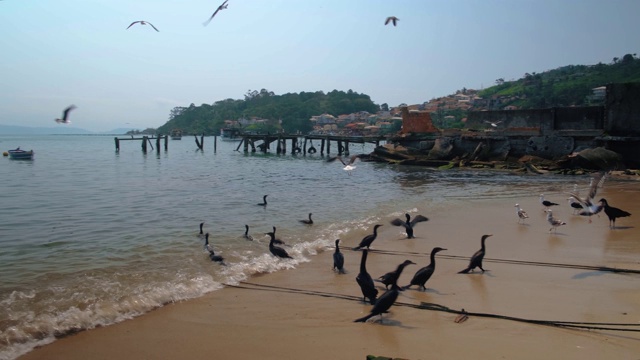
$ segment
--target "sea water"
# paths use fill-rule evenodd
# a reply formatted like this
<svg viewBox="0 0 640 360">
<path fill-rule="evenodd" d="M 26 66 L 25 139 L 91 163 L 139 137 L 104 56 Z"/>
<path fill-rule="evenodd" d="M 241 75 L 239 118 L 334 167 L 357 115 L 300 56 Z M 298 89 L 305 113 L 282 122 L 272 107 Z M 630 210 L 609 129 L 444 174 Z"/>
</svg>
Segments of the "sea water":
<svg viewBox="0 0 640 360">
<path fill-rule="evenodd" d="M 462 206 L 467 198 L 517 197 L 534 190 L 533 194 L 570 186 L 563 176 L 540 176 L 466 169 L 443 170 L 358 161 L 352 174 L 347 173 L 339 161 L 329 163 L 327 154 L 276 155 L 273 148 L 268 154 L 236 151 L 239 143 L 219 140 L 214 152 L 214 137 L 206 137 L 203 151 L 199 151 L 192 137 L 169 141 L 168 150 L 141 152 L 141 140 L 120 141 L 120 152 L 115 152 L 114 136 L 53 135 L 49 136 L 0 136 L 0 147 L 3 152 L 18 147 L 35 151 L 34 161 L 0 159 L 0 359 L 13 359 L 39 345 L 54 341 L 55 337 L 77 331 L 116 323 L 145 313 L 169 303 L 195 298 L 259 274 L 293 268 L 332 246 L 337 237 L 360 237 L 370 233 L 374 224 L 418 209 L 427 216 L 449 206 Z M 277 236 L 287 243 L 286 249 L 295 259 L 282 261 L 270 254 L 266 234 L 277 226 Z M 201 221 L 216 253 L 224 257 L 227 266 L 212 262 L 204 248 L 204 238 L 198 235 Z M 350 154 L 371 153 L 373 145 L 351 144 Z M 299 223 L 312 212 L 313 227 Z M 246 224 L 254 241 L 247 241 L 243 236 Z M 267 194 L 267 207 L 257 206 Z"/>
</svg>

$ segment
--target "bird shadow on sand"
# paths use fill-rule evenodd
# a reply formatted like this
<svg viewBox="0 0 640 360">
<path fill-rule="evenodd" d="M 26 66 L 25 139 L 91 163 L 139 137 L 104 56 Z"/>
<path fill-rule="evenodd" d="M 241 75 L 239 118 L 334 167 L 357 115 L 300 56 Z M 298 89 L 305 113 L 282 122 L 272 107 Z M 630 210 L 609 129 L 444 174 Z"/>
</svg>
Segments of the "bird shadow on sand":
<svg viewBox="0 0 640 360">
<path fill-rule="evenodd" d="M 561 232 L 559 233 L 553 232 L 547 234 L 551 237 L 557 237 L 555 236 L 562 237 L 566 237 L 569 235 Z"/>
<path fill-rule="evenodd" d="M 613 228 L 610 229 L 613 230 L 623 230 L 632 229 L 635 227 L 633 226 L 617 226 Z"/>
<path fill-rule="evenodd" d="M 389 317 L 379 317 L 379 316 L 375 319 L 367 321 L 369 323 L 373 323 L 384 326 L 392 326 L 407 329 L 414 329 L 414 327 L 410 327 L 402 324 L 400 321 L 388 318 Z"/>
<path fill-rule="evenodd" d="M 572 279 L 584 279 L 589 277 L 593 277 L 605 275 L 607 273 L 603 271 L 588 271 L 590 272 L 585 272 L 577 274 L 573 276 L 572 275 Z"/>
</svg>

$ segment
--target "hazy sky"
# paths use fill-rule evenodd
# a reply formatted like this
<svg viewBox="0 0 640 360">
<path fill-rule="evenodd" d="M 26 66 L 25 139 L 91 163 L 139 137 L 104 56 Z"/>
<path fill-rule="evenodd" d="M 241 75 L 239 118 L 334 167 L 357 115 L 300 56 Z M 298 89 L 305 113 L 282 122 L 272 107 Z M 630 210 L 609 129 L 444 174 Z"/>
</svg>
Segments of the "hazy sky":
<svg viewBox="0 0 640 360">
<path fill-rule="evenodd" d="M 59 126 L 54 121 L 66 106 L 74 103 L 78 108 L 71 113 L 72 126 L 94 131 L 104 131 L 122 127 L 144 128 L 164 125 L 172 107 L 207 104 L 228 98 L 243 99 L 245 92 L 264 88 L 277 94 L 339 90 L 369 94 L 375 103 L 395 106 L 401 103 L 414 104 L 450 94 L 463 87 L 479 89 L 493 85 L 497 78 L 518 79 L 528 72 L 539 72 L 570 64 L 610 63 L 612 58 L 640 52 L 640 0 L 228 0 L 228 9 L 219 12 L 207 27 L 202 25 L 224 0 L 2 0 L 0 6 L 0 125 Z M 397 27 L 383 25 L 385 18 L 391 14 L 400 18 Z M 125 30 L 135 20 L 147 20 L 161 31 L 137 24 Z"/>
</svg>

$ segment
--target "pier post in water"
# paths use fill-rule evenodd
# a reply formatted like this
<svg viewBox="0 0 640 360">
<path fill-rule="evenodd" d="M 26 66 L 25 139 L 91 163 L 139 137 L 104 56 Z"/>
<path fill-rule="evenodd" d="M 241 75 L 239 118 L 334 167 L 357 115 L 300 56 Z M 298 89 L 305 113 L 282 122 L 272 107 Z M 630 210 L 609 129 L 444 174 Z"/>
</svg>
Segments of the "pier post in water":
<svg viewBox="0 0 640 360">
<path fill-rule="evenodd" d="M 164 150 L 167 151 L 168 149 L 168 137 L 169 137 L 168 135 L 164 135 Z"/>
<path fill-rule="evenodd" d="M 306 156 L 307 152 L 307 139 L 305 136 L 303 146 L 303 155 Z"/>
<path fill-rule="evenodd" d="M 217 137 L 218 136 L 214 135 L 214 154 L 217 150 Z"/>
<path fill-rule="evenodd" d="M 147 144 L 148 138 L 147 136 L 143 136 L 142 141 L 142 149 L 143 153 L 147 153 Z"/>
<path fill-rule="evenodd" d="M 326 145 L 327 155 L 331 154 L 330 153 L 330 140 L 328 135 L 326 138 L 327 139 L 326 143 L 327 147 Z"/>
<path fill-rule="evenodd" d="M 119 152 L 120 148 L 119 144 L 119 140 L 118 137 L 116 137 L 114 138 L 115 144 L 115 148 L 116 152 Z"/>
<path fill-rule="evenodd" d="M 321 139 L 321 156 L 325 155 L 324 154 L 325 143 L 325 139 Z"/>
</svg>

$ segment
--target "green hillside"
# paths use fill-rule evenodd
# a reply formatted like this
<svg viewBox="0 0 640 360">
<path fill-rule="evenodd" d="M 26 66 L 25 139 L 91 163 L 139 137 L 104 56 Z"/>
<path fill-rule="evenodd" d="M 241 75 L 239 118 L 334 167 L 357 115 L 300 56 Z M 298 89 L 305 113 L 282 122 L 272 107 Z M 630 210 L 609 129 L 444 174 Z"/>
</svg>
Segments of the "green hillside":
<svg viewBox="0 0 640 360">
<path fill-rule="evenodd" d="M 596 105 L 591 97 L 593 88 L 599 87 L 611 83 L 640 82 L 640 61 L 635 54 L 627 54 L 620 58 L 614 58 L 612 64 L 580 65 L 570 65 L 539 73 L 526 73 L 523 78 L 513 81 L 496 80 L 496 85 L 483 90 L 477 94 L 483 98 L 502 98 L 507 100 L 500 103 L 501 107 L 513 105 L 523 109 L 572 106 Z"/>
<path fill-rule="evenodd" d="M 305 133 L 312 129 L 311 116 L 326 113 L 334 115 L 348 114 L 360 111 L 376 112 L 381 108 L 372 102 L 369 96 L 348 90 L 347 92 L 334 90 L 326 94 L 322 91 L 312 92 L 291 93 L 277 95 L 267 90 L 263 89 L 246 92 L 244 100 L 229 99 L 218 101 L 211 105 L 205 104 L 198 106 L 192 104 L 188 107 L 177 107 L 171 110 L 169 121 L 157 129 L 158 134 L 169 134 L 172 129 L 179 128 L 186 134 L 219 134 L 220 128 L 224 127 L 224 121 L 256 117 L 269 120 L 266 124 L 255 125 L 255 128 L 249 128 L 244 130 L 264 133 L 268 131 L 273 133 L 283 128 L 285 132 L 292 133 L 298 131 Z"/>
</svg>

